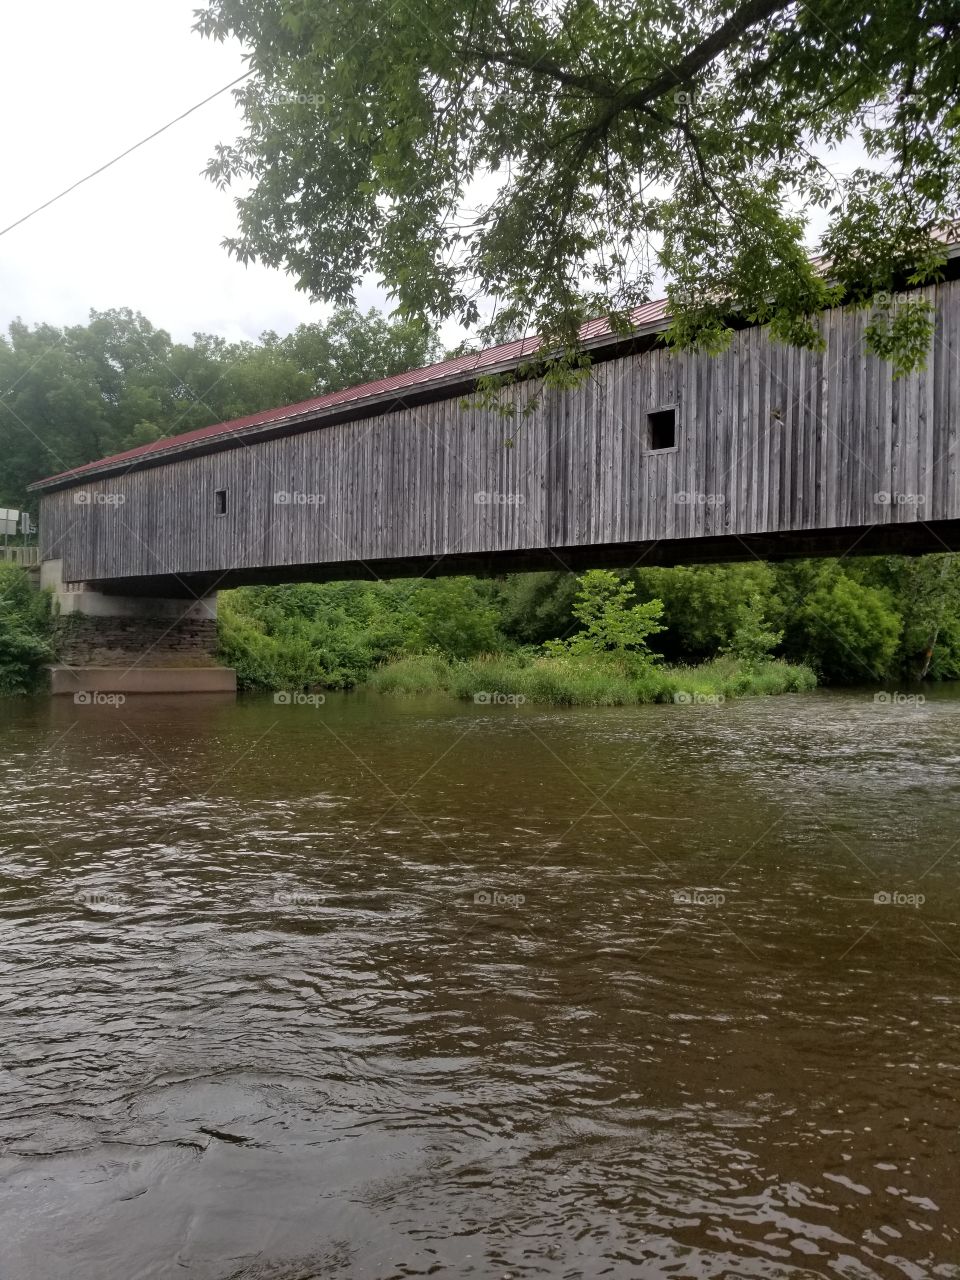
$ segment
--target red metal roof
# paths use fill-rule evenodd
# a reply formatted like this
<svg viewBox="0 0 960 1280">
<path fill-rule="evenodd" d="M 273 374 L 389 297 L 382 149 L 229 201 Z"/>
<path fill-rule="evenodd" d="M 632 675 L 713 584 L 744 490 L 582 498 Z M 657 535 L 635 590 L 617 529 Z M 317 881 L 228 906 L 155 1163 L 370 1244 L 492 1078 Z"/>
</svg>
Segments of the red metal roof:
<svg viewBox="0 0 960 1280">
<path fill-rule="evenodd" d="M 83 465 L 36 482 L 30 488 L 40 488 L 129 462 L 132 467 L 141 459 L 157 454 L 175 453 L 196 443 L 219 437 L 228 438 L 255 428 L 284 422 L 308 420 L 332 410 L 348 407 L 356 402 L 377 402 L 394 397 L 403 391 L 426 390 L 434 386 L 465 380 L 496 370 L 508 369 L 539 348 L 539 336 L 528 337 L 368 383 L 346 388 L 298 403 L 263 411 L 223 423 L 214 424 L 172 437 L 166 437 Z M 639 307 L 630 314 L 635 329 L 661 328 L 666 316 L 666 301 L 658 300 Z M 607 319 L 589 321 L 580 331 L 580 341 L 593 346 L 612 335 Z"/>
</svg>

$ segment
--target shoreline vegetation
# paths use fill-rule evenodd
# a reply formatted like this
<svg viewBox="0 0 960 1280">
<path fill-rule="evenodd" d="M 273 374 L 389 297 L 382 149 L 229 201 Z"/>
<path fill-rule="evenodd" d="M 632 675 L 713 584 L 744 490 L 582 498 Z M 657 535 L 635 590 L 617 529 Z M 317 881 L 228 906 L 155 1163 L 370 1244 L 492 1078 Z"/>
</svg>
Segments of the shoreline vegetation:
<svg viewBox="0 0 960 1280">
<path fill-rule="evenodd" d="M 358 581 L 242 588 L 220 592 L 217 662 L 235 668 L 241 691 L 310 691 L 364 688 L 395 696 L 437 694 L 485 702 L 610 706 L 660 702 L 709 702 L 848 685 L 883 687 L 960 678 L 960 563 L 952 554 L 912 558 L 897 557 L 654 568 L 615 572 L 513 574 L 500 578 L 445 577 L 430 580 Z M 44 688 L 45 665 L 56 661 L 59 629 L 47 594 L 35 591 L 21 568 L 6 564 L 0 567 L 0 694 L 27 694 Z"/>
<path fill-rule="evenodd" d="M 654 666 L 640 676 L 604 656 L 567 658 L 525 653 L 483 655 L 467 660 L 451 661 L 436 653 L 399 658 L 376 669 L 364 686 L 382 694 L 408 696 L 439 694 L 480 703 L 547 704 L 566 706 L 623 706 L 656 703 L 712 705 L 736 698 L 810 691 L 818 685 L 813 669 L 774 658 L 749 663 L 728 654 L 695 666 Z"/>
<path fill-rule="evenodd" d="M 720 703 L 733 698 L 807 691 L 817 687 L 817 675 L 809 665 L 771 656 L 783 633 L 767 626 L 762 601 L 750 595 L 730 613 L 727 641 L 702 662 L 669 662 L 652 648 L 653 637 L 670 632 L 662 599 L 636 600 L 637 584 L 624 575 L 594 569 L 577 578 L 564 574 L 557 598 L 524 595 L 515 614 L 498 584 L 463 578 L 411 584 L 343 584 L 297 588 L 268 600 L 245 589 L 225 596 L 221 613 L 221 660 L 237 669 L 240 689 L 366 688 L 390 696 L 442 695 L 484 703 L 622 706 L 650 703 Z M 548 635 L 538 643 L 524 642 L 524 625 L 535 617 Z M 310 603 L 338 604 L 339 608 L 309 617 Z"/>
<path fill-rule="evenodd" d="M 893 556 L 855 563 L 828 560 L 661 568 L 625 572 L 535 573 L 495 579 L 454 578 L 409 582 L 358 582 L 274 588 L 243 588 L 220 596 L 221 661 L 236 668 L 241 690 L 367 689 L 392 696 L 444 695 L 476 702 L 622 706 L 656 702 L 706 703 L 811 690 L 821 685 L 913 683 L 916 679 L 947 680 L 960 676 L 960 598 L 953 556 L 936 556 L 913 561 Z"/>
</svg>

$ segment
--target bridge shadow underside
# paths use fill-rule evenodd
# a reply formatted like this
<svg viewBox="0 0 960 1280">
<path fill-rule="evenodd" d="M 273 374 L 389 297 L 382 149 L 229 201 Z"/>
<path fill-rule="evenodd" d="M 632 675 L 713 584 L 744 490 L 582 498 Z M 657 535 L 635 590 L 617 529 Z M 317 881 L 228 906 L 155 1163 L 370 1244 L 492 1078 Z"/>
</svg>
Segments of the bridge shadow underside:
<svg viewBox="0 0 960 1280">
<path fill-rule="evenodd" d="M 960 550 L 960 519 L 924 522 L 913 519 L 907 522 L 832 529 L 740 535 L 726 535 L 641 542 L 381 559 L 231 568 L 217 570 L 90 581 L 88 585 L 107 594 L 177 598 L 199 597 L 216 590 L 249 585 L 274 585 L 282 583 L 427 578 L 456 575 L 494 576 L 543 570 L 582 572 L 591 568 L 619 568 L 707 564 L 757 560 L 772 561 L 811 557 L 837 557 L 891 554 L 911 556 Z"/>
</svg>

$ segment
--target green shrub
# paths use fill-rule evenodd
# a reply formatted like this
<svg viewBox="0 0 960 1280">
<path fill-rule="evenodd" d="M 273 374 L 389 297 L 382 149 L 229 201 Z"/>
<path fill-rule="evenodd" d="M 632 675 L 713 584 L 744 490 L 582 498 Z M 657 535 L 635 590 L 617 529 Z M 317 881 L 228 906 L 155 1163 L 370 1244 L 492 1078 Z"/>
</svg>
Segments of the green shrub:
<svg viewBox="0 0 960 1280">
<path fill-rule="evenodd" d="M 752 562 L 740 564 L 698 565 L 634 570 L 631 575 L 637 586 L 640 599 L 660 599 L 664 604 L 663 622 L 667 628 L 657 643 L 668 659 L 690 661 L 713 656 L 731 645 L 735 631 L 741 625 L 744 603 L 756 597 L 762 600 L 766 616 L 777 617 L 776 580 L 773 568 L 766 563 Z"/>
<path fill-rule="evenodd" d="M 34 589 L 26 572 L 17 566 L 0 563 L 0 694 L 16 694 L 33 692 L 42 686 L 45 666 L 55 659 L 51 642 L 52 628 L 50 596 Z"/>
<path fill-rule="evenodd" d="M 578 589 L 572 612 L 583 629 L 568 639 L 548 641 L 543 645 L 546 652 L 559 660 L 566 655 L 593 656 L 612 653 L 622 665 L 639 672 L 654 662 L 656 657 L 649 649 L 648 638 L 664 630 L 659 620 L 664 607 L 658 599 L 641 604 L 633 604 L 634 586 L 620 580 L 615 573 L 607 570 L 591 570 L 578 579 Z"/>
<path fill-rule="evenodd" d="M 491 587 L 463 577 L 424 582 L 303 584 L 294 586 L 246 588 L 220 593 L 219 660 L 236 667 L 241 688 L 296 688 L 310 685 L 346 689 L 364 681 L 377 665 L 394 656 L 439 650 L 453 657 L 466 657 L 502 645 L 495 608 L 490 604 Z"/>
<path fill-rule="evenodd" d="M 795 634 L 801 649 L 829 681 L 841 683 L 880 682 L 894 674 L 902 624 L 900 616 L 894 609 L 887 593 L 861 584 L 839 572 L 825 577 L 798 610 L 795 621 Z"/>
<path fill-rule="evenodd" d="M 425 651 L 435 648 L 452 658 L 467 658 L 496 648 L 501 638 L 498 629 L 498 611 L 490 602 L 482 584 L 472 578 L 456 577 L 420 583 L 408 600 L 409 620 L 406 645 L 409 649 Z"/>
<path fill-rule="evenodd" d="M 770 657 L 771 652 L 780 644 L 783 638 L 783 630 L 775 631 L 766 625 L 764 600 L 755 592 L 741 608 L 729 645 L 724 649 L 750 666 Z"/>
</svg>

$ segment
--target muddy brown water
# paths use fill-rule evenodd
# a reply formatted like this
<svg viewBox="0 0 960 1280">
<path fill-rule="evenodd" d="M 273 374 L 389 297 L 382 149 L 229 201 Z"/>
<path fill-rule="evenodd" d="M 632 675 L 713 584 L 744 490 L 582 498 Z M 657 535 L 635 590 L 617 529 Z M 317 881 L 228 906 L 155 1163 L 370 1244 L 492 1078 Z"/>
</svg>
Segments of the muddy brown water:
<svg viewBox="0 0 960 1280">
<path fill-rule="evenodd" d="M 565 710 L 331 694 L 322 705 L 155 697 L 82 707 L 67 699 L 7 702 L 0 707 L 0 1270 L 3 1280 L 534 1278 L 755 1277 L 770 1280 L 960 1277 L 960 698 L 944 690 L 919 703 L 852 692 L 697 706 Z"/>
</svg>

